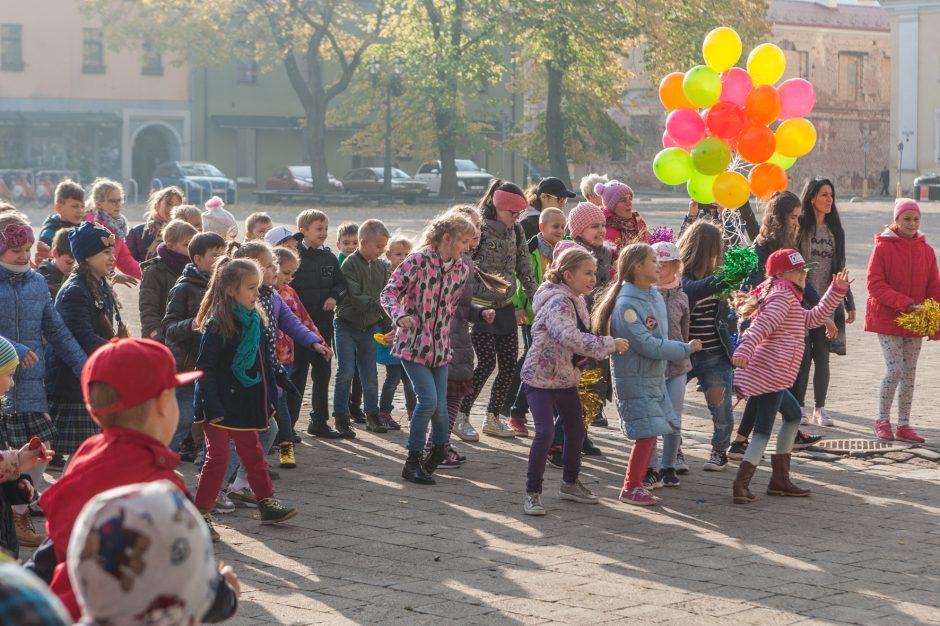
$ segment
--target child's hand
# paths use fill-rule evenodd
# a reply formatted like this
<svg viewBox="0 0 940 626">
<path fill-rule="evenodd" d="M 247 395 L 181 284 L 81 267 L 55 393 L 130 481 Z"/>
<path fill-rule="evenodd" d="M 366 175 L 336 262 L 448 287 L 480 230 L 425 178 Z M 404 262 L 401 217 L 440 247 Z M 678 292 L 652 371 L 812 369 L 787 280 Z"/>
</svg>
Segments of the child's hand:
<svg viewBox="0 0 940 626">
<path fill-rule="evenodd" d="M 527 319 L 527 312 L 523 309 L 515 309 L 515 315 L 517 324 L 522 325 L 526 323 Z"/>
<path fill-rule="evenodd" d="M 198 332 L 199 329 L 199 325 L 196 318 L 193 318 L 191 324 L 191 328 L 192 332 Z"/>
<path fill-rule="evenodd" d="M 393 329 L 384 335 L 383 336 L 383 342 L 387 345 L 391 345 L 394 341 L 397 335 L 397 328 L 393 328 Z"/>
<path fill-rule="evenodd" d="M 330 347 L 324 343 L 317 343 L 313 345 L 313 350 L 323 356 L 325 360 L 329 361 L 333 358 L 333 353 Z"/>
<path fill-rule="evenodd" d="M 225 580 L 234 591 L 236 598 L 239 598 L 241 590 L 239 580 L 233 568 L 229 565 L 227 565 L 223 562 L 219 562 L 219 571 Z"/>
<path fill-rule="evenodd" d="M 326 299 L 323 305 L 322 309 L 325 311 L 333 311 L 336 306 L 336 299 L 331 297 Z"/>
<path fill-rule="evenodd" d="M 748 359 L 744 357 L 733 357 L 732 363 L 735 368 L 744 369 L 748 366 Z"/>
<path fill-rule="evenodd" d="M 856 318 L 856 311 L 852 310 L 854 311 L 847 311 L 846 314 L 846 323 L 848 324 L 852 324 L 855 322 Z"/>
<path fill-rule="evenodd" d="M 691 349 L 691 353 L 696 353 L 702 350 L 702 343 L 700 339 L 693 339 L 688 344 Z"/>
<path fill-rule="evenodd" d="M 40 441 L 37 446 L 32 440 L 25 445 L 16 453 L 19 461 L 19 472 L 24 473 L 40 464 L 50 461 L 54 455 L 54 451 L 46 449 Z"/>
<path fill-rule="evenodd" d="M 496 314 L 494 309 L 487 309 L 481 312 L 481 317 L 487 324 L 492 324 L 495 319 Z"/>
<path fill-rule="evenodd" d="M 138 280 L 131 276 L 121 273 L 116 273 L 111 279 L 113 284 L 118 285 L 122 285 L 128 287 L 134 286 L 138 284 Z"/>
<path fill-rule="evenodd" d="M 38 357 L 33 351 L 29 351 L 21 358 L 20 363 L 24 368 L 29 369 L 33 368 L 38 362 Z"/>
<path fill-rule="evenodd" d="M 615 349 L 618 354 L 622 354 L 629 349 L 629 343 L 627 339 L 623 338 L 615 338 Z"/>
<path fill-rule="evenodd" d="M 832 284 L 839 289 L 847 289 L 852 282 L 855 282 L 849 280 L 849 273 L 847 268 L 844 268 L 843 270 L 833 276 Z"/>
<path fill-rule="evenodd" d="M 417 325 L 417 321 L 414 316 L 406 316 L 398 319 L 397 325 L 402 328 L 410 329 L 414 329 Z"/>
<path fill-rule="evenodd" d="M 695 200 L 690 200 L 689 205 L 688 212 L 687 214 L 689 218 L 697 218 L 699 209 L 698 204 Z"/>
<path fill-rule="evenodd" d="M 825 334 L 829 340 L 835 339 L 838 335 L 838 328 L 834 321 L 830 319 L 827 319 L 824 324 L 825 328 Z"/>
</svg>

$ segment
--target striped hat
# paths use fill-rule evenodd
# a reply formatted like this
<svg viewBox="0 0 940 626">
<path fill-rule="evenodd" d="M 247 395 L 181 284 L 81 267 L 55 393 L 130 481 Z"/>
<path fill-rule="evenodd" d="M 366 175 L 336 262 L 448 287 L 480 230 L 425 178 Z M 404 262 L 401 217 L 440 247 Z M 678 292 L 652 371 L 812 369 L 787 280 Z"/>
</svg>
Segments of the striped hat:
<svg viewBox="0 0 940 626">
<path fill-rule="evenodd" d="M 11 343 L 0 335 L 0 375 L 12 374 L 16 369 L 19 363 L 19 359 L 15 349 Z"/>
</svg>

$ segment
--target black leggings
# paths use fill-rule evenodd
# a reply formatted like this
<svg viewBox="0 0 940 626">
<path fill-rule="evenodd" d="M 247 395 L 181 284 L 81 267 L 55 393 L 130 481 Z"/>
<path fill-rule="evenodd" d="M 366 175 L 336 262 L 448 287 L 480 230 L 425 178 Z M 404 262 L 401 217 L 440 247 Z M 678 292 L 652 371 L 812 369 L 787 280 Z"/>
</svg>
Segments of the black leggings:
<svg viewBox="0 0 940 626">
<path fill-rule="evenodd" d="M 830 379 L 830 341 L 826 336 L 824 327 L 820 327 L 809 330 L 805 343 L 804 355 L 798 375 L 795 382 L 790 390 L 797 400 L 800 406 L 804 407 L 809 378 L 810 367 L 815 366 L 813 378 L 815 408 L 825 407 Z"/>
<path fill-rule="evenodd" d="M 511 385 L 518 355 L 518 334 L 496 335 L 490 333 L 480 332 L 470 334 L 477 359 L 477 363 L 473 376 L 473 392 L 464 398 L 460 411 L 468 416 L 476 399 L 498 363 L 498 371 L 491 388 L 491 394 L 486 413 L 499 414 L 507 397 L 511 391 Z"/>
</svg>

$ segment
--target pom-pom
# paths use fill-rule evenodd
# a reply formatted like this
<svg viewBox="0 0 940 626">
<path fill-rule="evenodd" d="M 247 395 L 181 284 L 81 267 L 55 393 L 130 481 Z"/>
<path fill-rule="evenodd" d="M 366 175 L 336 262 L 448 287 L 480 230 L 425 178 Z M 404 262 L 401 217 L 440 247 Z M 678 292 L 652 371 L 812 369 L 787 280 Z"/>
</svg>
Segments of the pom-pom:
<svg viewBox="0 0 940 626">
<path fill-rule="evenodd" d="M 661 226 L 650 231 L 649 236 L 648 244 L 653 245 L 660 242 L 664 242 L 675 243 L 675 234 L 673 229 L 666 226 Z"/>
<path fill-rule="evenodd" d="M 212 196 L 205 204 L 205 209 L 216 209 L 224 207 L 225 205 L 224 201 L 218 196 Z"/>
<path fill-rule="evenodd" d="M 940 303 L 932 299 L 927 299 L 915 310 L 911 312 L 903 313 L 897 317 L 896 322 L 898 326 L 918 336 L 926 337 L 930 337 L 936 334 L 940 331 Z"/>
<path fill-rule="evenodd" d="M 604 183 L 597 183 L 594 187 L 594 193 L 598 195 L 601 195 L 606 188 Z"/>
<path fill-rule="evenodd" d="M 719 292 L 720 297 L 724 297 L 731 291 L 738 288 L 752 273 L 758 267 L 758 258 L 756 252 L 750 247 L 733 246 L 726 251 L 723 265 L 716 269 L 713 275 L 720 284 L 721 288 Z"/>
<path fill-rule="evenodd" d="M 582 404 L 585 427 L 588 427 L 600 413 L 604 405 L 604 401 L 595 389 L 596 385 L 603 379 L 603 370 L 599 368 L 584 370 L 581 374 L 578 386 L 578 391 Z"/>
</svg>

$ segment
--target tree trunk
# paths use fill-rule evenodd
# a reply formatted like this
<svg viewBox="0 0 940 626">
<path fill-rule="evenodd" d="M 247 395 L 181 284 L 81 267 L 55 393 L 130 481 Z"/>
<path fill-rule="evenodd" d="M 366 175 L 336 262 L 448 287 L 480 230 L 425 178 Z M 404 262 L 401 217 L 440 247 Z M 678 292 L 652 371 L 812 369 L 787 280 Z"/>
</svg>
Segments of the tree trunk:
<svg viewBox="0 0 940 626">
<path fill-rule="evenodd" d="M 314 193 L 327 193 L 331 191 L 328 182 L 326 152 L 326 117 L 327 109 L 326 102 L 317 103 L 315 98 L 314 108 L 309 111 L 305 111 L 307 115 L 307 130 L 305 134 L 309 139 L 309 144 L 306 146 L 311 169 L 313 189 Z"/>
<path fill-rule="evenodd" d="M 565 142 L 565 123 L 562 108 L 562 85 L 564 73 L 550 61 L 546 63 L 547 77 L 547 90 L 545 124 L 546 141 L 551 175 L 557 177 L 570 189 L 571 186 Z"/>
<path fill-rule="evenodd" d="M 457 197 L 459 193 L 456 174 L 456 139 L 452 115 L 447 111 L 435 113 L 435 120 L 437 128 L 439 155 L 441 163 L 441 182 L 439 198 L 453 199 Z"/>
</svg>

